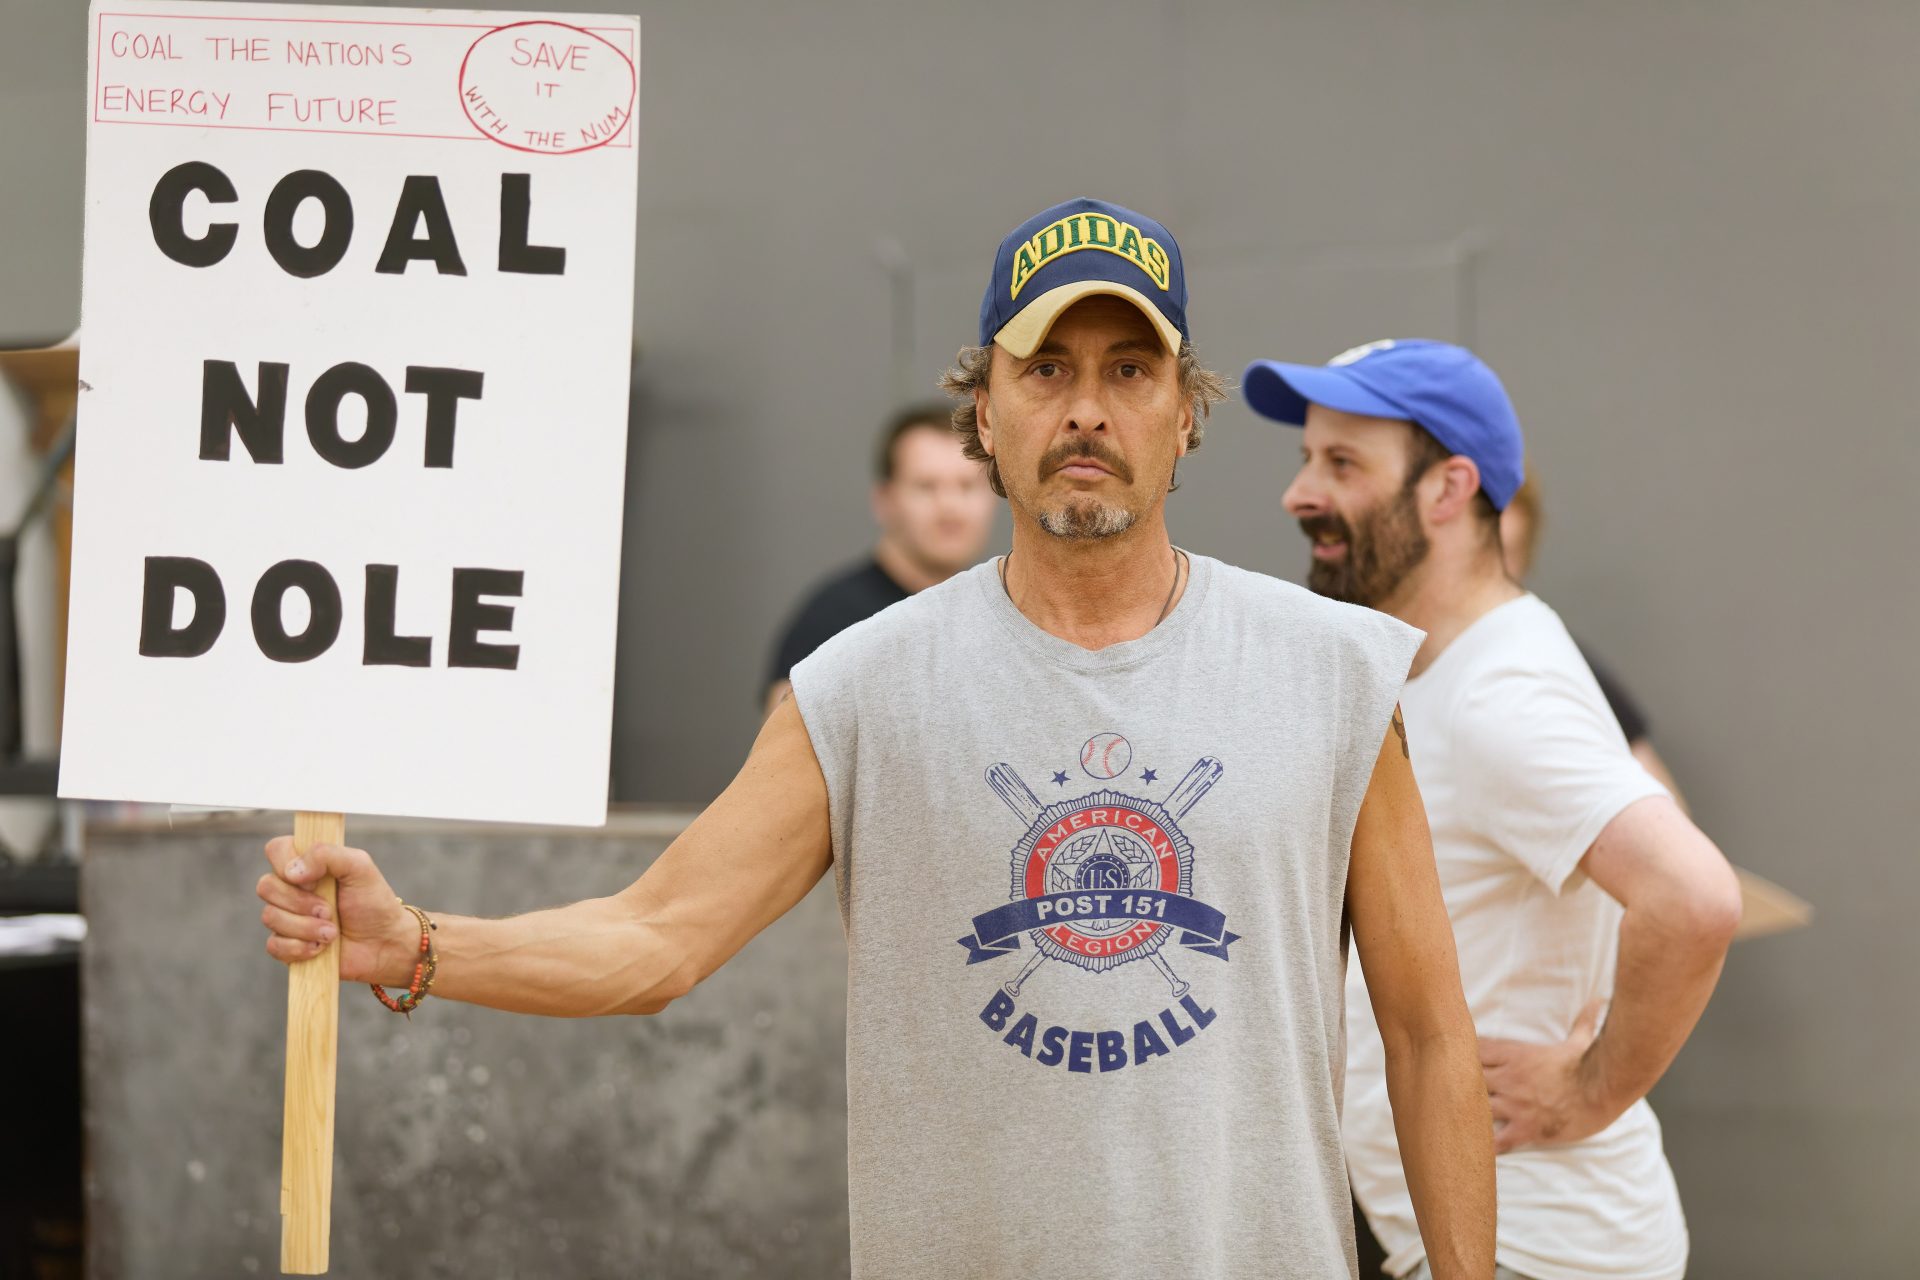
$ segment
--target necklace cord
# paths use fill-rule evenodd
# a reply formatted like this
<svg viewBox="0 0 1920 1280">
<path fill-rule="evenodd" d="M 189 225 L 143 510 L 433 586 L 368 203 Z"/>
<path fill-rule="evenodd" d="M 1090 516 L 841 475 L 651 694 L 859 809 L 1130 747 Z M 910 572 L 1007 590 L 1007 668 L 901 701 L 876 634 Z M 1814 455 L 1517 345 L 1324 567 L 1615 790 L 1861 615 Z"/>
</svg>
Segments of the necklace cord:
<svg viewBox="0 0 1920 1280">
<path fill-rule="evenodd" d="M 1183 564 L 1191 564 L 1184 552 L 1175 546 L 1172 550 L 1175 560 L 1175 575 L 1164 604 L 1153 624 L 1154 628 L 1164 621 L 1170 611 L 1183 577 Z M 1017 602 L 1013 601 L 1007 577 L 1011 551 L 1000 559 L 999 576 L 1003 590 L 1009 601 L 1018 609 Z"/>
</svg>

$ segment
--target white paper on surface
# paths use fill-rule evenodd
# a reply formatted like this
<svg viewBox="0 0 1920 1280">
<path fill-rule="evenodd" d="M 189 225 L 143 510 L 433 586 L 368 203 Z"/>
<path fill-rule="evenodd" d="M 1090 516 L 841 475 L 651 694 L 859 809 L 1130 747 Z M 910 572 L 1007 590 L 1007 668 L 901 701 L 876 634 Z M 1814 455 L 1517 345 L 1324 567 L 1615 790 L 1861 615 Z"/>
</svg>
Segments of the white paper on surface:
<svg viewBox="0 0 1920 1280">
<path fill-rule="evenodd" d="M 631 17 L 99 0 L 92 10 L 81 378 L 69 660 L 60 794 L 69 797 L 592 825 L 605 819 L 632 317 L 639 23 Z M 332 646 L 305 661 L 274 661 L 254 639 L 255 584 L 280 561 L 314 561 L 338 585 L 342 623 Z M 218 640 L 201 656 L 144 656 L 142 603 L 148 557 L 195 558 L 218 573 L 227 613 Z M 274 260 L 264 232 L 277 183 L 298 170 L 332 175 L 351 200 L 351 236 L 337 266 L 303 279 Z M 324 372 L 349 362 L 371 367 L 393 393 L 393 443 L 365 466 L 336 466 L 310 440 L 308 393 Z M 233 362 L 250 397 L 262 396 L 261 362 L 287 365 L 282 462 L 256 462 L 238 429 L 226 428 L 227 460 L 202 458 L 203 362 Z M 520 572 L 509 625 L 471 638 L 519 648 L 514 669 L 448 665 L 455 568 Z M 464 275 L 415 259 L 397 273 L 377 272 L 408 178 L 436 180 Z M 431 642 L 429 667 L 365 663 L 368 564 L 396 567 L 395 633 Z M 428 467 L 427 394 L 406 391 L 410 366 L 479 372 L 481 397 L 455 400 L 452 466 Z M 501 270 L 504 175 L 526 175 L 526 244 L 566 251 L 562 275 Z M 162 251 L 154 223 L 174 216 L 179 234 L 201 244 L 232 223 L 233 247 L 213 265 L 186 265 Z M 185 164 L 213 165 L 237 198 L 214 203 L 203 185 L 154 213 L 163 176 Z M 324 246 L 322 202 L 309 197 L 290 216 L 297 248 Z M 352 392 L 340 399 L 337 436 L 349 445 L 366 429 L 366 400 Z M 306 596 L 294 589 L 278 612 L 293 637 L 308 627 Z M 400 240 L 429 238 L 432 212 L 401 219 Z M 168 625 L 186 628 L 194 612 L 181 592 Z"/>
<path fill-rule="evenodd" d="M 76 914 L 37 914 L 15 917 L 0 917 L 0 956 L 16 956 L 51 954 L 64 945 L 84 942 L 87 932 L 86 918 Z"/>
</svg>

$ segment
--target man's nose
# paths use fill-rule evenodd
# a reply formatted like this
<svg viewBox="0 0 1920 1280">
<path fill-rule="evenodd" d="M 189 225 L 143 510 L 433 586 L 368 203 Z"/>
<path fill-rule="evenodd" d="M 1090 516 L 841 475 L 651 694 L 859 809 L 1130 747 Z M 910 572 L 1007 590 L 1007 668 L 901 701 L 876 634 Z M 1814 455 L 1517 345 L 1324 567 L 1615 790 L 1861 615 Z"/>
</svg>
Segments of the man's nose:
<svg viewBox="0 0 1920 1280">
<path fill-rule="evenodd" d="M 1307 470 L 1303 467 L 1290 482 L 1282 496 L 1283 508 L 1292 516 L 1299 518 L 1325 513 L 1326 508 L 1325 499 L 1309 481 Z"/>
<path fill-rule="evenodd" d="M 1069 431 L 1106 432 L 1108 417 L 1103 397 L 1097 381 L 1078 389 L 1071 406 L 1066 426 Z"/>
</svg>

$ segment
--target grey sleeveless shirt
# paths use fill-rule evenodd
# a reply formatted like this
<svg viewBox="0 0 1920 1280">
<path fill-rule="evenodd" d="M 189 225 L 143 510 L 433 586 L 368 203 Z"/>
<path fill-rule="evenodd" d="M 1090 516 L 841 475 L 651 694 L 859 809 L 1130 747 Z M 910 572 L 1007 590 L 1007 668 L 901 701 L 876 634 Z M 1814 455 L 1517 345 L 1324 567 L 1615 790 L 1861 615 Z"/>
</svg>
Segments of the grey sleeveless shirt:
<svg viewBox="0 0 1920 1280">
<path fill-rule="evenodd" d="M 1010 603 L 990 561 L 840 634 L 792 671 L 793 692 L 827 783 L 837 886 L 849 947 L 848 1045 L 850 1204 L 854 1276 L 1025 1279 L 1053 1274 L 1321 1280 L 1354 1272 L 1354 1248 L 1339 1119 L 1344 1053 L 1345 878 L 1355 819 L 1420 633 L 1374 611 L 1327 601 L 1280 581 L 1194 555 L 1189 585 L 1171 615 L 1142 638 L 1090 652 L 1038 629 Z"/>
</svg>

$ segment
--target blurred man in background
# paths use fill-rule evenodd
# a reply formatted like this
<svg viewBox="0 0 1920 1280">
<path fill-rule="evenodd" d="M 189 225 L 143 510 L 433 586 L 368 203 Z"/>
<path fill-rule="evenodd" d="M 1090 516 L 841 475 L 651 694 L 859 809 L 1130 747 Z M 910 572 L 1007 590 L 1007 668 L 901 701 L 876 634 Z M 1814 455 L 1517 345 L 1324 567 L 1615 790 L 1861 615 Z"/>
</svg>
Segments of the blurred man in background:
<svg viewBox="0 0 1920 1280">
<path fill-rule="evenodd" d="M 1427 632 L 1403 695 L 1407 736 L 1423 795 L 1494 1116 L 1498 1189 L 1497 1255 L 1505 1277 L 1681 1279 L 1689 1250 L 1684 1216 L 1646 1095 L 1685 1042 L 1712 992 L 1741 910 L 1738 886 L 1725 860 L 1634 758 L 1590 671 L 1555 612 L 1508 577 L 1498 524 L 1524 474 L 1520 427 L 1498 378 L 1469 351 L 1446 344 L 1412 340 L 1369 343 L 1320 368 L 1259 361 L 1243 380 L 1248 404 L 1273 420 L 1303 427 L 1303 463 L 1283 499 L 1313 543 L 1309 587 L 1328 596 L 1373 606 Z M 1359 964 L 1349 968 L 1347 1097 L 1343 1126 L 1353 1187 L 1396 1277 L 1427 1275 L 1386 1089 L 1385 1057 Z"/>
<path fill-rule="evenodd" d="M 1581 644 L 1582 653 L 1625 736 L 1634 757 L 1660 782 L 1684 811 L 1688 807 L 1668 767 L 1651 742 L 1649 721 L 1638 703 L 1607 667 L 1593 658 L 1591 651 Z M 1499 530 L 1507 570 L 1514 582 L 1524 584 L 1531 572 L 1544 522 L 1538 481 L 1531 473 L 1500 515 Z"/>
<path fill-rule="evenodd" d="M 997 503 L 981 464 L 967 458 L 951 426 L 949 405 L 932 403 L 909 407 L 895 416 L 881 435 L 871 507 L 882 534 L 871 556 L 816 585 L 794 613 L 775 649 L 764 691 L 767 713 L 787 694 L 790 669 L 843 630 L 976 563 L 984 552 Z"/>
</svg>

